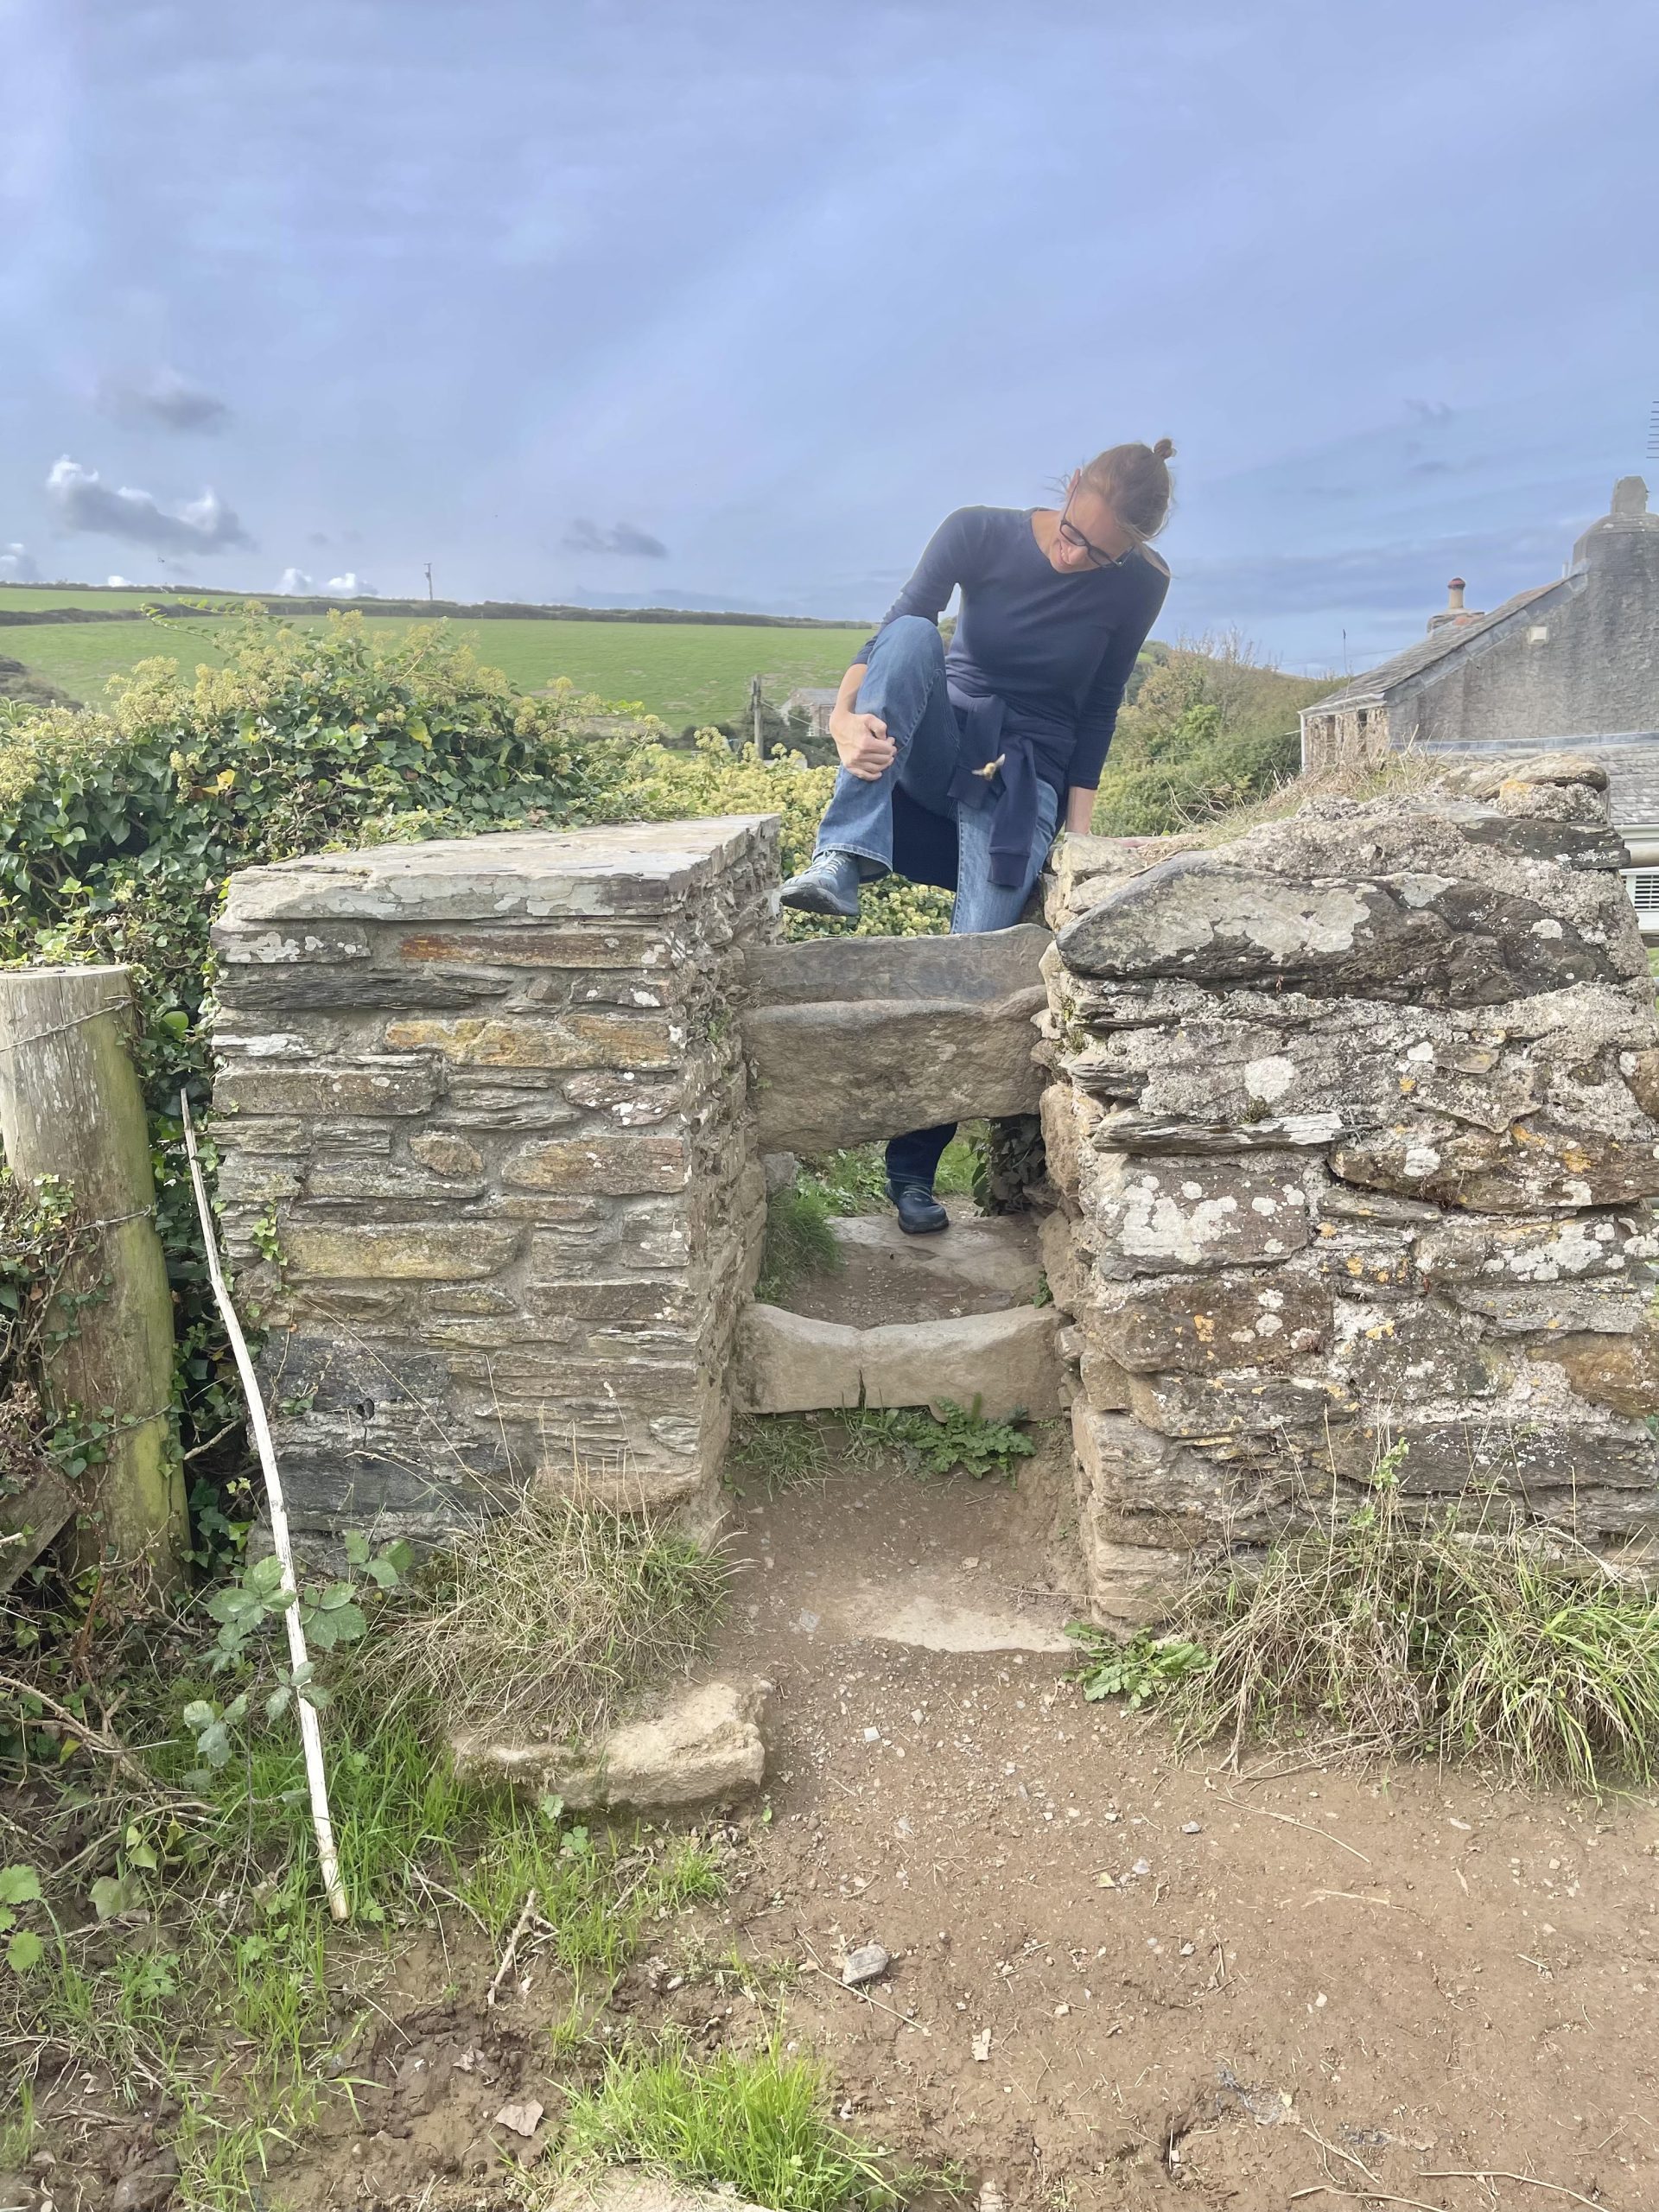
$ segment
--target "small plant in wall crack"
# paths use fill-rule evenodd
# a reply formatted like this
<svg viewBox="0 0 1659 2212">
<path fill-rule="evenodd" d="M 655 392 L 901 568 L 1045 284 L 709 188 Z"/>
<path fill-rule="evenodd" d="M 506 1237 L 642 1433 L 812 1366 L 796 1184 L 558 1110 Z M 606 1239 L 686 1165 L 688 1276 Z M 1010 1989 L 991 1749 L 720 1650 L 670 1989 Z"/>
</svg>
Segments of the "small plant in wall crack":
<svg viewBox="0 0 1659 2212">
<path fill-rule="evenodd" d="M 253 1224 L 251 1233 L 256 1248 L 265 1260 L 280 1268 L 283 1261 L 276 1209 L 274 1204 L 264 1209 Z"/>
</svg>

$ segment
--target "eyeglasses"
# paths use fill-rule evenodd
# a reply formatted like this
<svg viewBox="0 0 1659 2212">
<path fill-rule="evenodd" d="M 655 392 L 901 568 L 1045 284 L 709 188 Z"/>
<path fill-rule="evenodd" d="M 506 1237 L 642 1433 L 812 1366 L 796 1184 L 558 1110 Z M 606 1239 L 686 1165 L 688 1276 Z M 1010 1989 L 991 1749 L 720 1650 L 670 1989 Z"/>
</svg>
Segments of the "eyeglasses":
<svg viewBox="0 0 1659 2212">
<path fill-rule="evenodd" d="M 1096 546 L 1070 520 L 1067 513 L 1063 512 L 1058 525 L 1058 533 L 1067 544 L 1084 553 L 1096 569 L 1114 569 L 1124 565 L 1134 555 L 1137 549 L 1133 543 L 1120 554 L 1112 555 Z"/>
</svg>

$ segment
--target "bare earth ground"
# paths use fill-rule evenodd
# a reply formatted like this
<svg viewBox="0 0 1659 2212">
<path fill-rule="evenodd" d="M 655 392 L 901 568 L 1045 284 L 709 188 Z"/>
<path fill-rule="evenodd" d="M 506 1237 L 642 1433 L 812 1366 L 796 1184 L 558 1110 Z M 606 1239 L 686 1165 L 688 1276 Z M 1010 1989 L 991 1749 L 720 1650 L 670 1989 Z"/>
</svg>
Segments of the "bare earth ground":
<svg viewBox="0 0 1659 2212">
<path fill-rule="evenodd" d="M 1067 1602 L 1038 1594 L 1065 1556 L 1059 1451 L 1053 1442 L 1019 1489 L 918 1480 L 890 1465 L 836 1467 L 820 1482 L 748 1501 L 738 1540 L 745 1564 L 722 1662 L 766 1671 L 777 1685 L 769 1809 L 730 1827 L 732 1893 L 724 1905 L 671 1926 L 617 1993 L 616 2026 L 682 2023 L 705 2048 L 757 2038 L 779 2007 L 786 2038 L 824 2056 L 847 2123 L 920 2161 L 953 2161 L 976 2189 L 989 2177 L 1014 2206 L 1281 2208 L 1297 2198 L 1413 2201 L 1452 2212 L 1588 2201 L 1631 2212 L 1659 2202 L 1659 1933 L 1655 1896 L 1659 1821 L 1650 1805 L 1541 1799 L 1468 1772 L 1296 1770 L 1293 1754 L 1235 1777 L 1201 1757 L 1174 1760 L 1159 1728 L 1083 1702 L 1058 1651 L 931 1649 L 920 1644 L 1052 1641 Z M 491 2120 L 507 2101 L 533 2096 L 555 2124 L 570 2062 L 555 2062 L 545 2032 L 569 1995 L 553 1972 L 486 2012 L 487 1957 L 427 1953 L 377 1995 L 387 2024 L 353 2072 L 378 2080 L 273 2182 L 272 2201 L 297 2206 L 499 2204 L 500 2152 L 535 2152 Z M 863 1997 L 839 1986 L 842 1950 L 873 1939 L 893 1954 L 893 1969 Z M 732 1948 L 779 1977 L 743 1980 L 718 1963 Z M 1483 2171 L 1535 2180 L 1444 2178 Z"/>
<path fill-rule="evenodd" d="M 775 1683 L 767 1798 L 716 1829 L 728 1859 L 726 1901 L 665 1922 L 576 2053 L 558 2056 L 548 2031 L 569 2014 L 570 1986 L 544 1958 L 486 2005 L 496 1957 L 455 1916 L 389 1970 L 371 1959 L 347 1997 L 370 2020 L 344 2071 L 358 2085 L 269 2177 L 270 2208 L 395 2207 L 442 2212 L 507 2203 L 503 2158 L 537 2159 L 556 2133 L 565 2088 L 593 2078 L 605 2041 L 678 2024 L 700 2048 L 751 2047 L 771 2030 L 824 2061 L 848 2127 L 1020 2208 L 1283 2208 L 1295 2202 L 1411 2203 L 1439 2212 L 1544 2212 L 1578 2200 L 1632 2212 L 1659 2204 L 1659 1816 L 1652 1803 L 1541 1797 L 1471 1770 L 1323 1770 L 1286 1746 L 1229 1772 L 1217 1755 L 1174 1758 L 1164 1727 L 1082 1700 L 1061 1628 L 1074 1609 L 1067 1456 L 1056 1424 L 1016 1486 L 921 1478 L 824 1422 L 821 1473 L 771 1496 L 750 1482 L 731 1540 L 741 1567 L 717 1667 L 764 1674 Z M 105 2207 L 143 2131 L 84 2126 L 87 2164 L 59 2170 L 57 2209 Z M 874 1255 L 849 1268 L 837 1318 L 873 1318 L 912 1294 Z M 839 1984 L 842 1951 L 874 1940 L 893 1954 L 888 1974 L 856 1993 Z M 525 2100 L 546 2108 L 529 2139 L 496 2119 Z"/>
</svg>

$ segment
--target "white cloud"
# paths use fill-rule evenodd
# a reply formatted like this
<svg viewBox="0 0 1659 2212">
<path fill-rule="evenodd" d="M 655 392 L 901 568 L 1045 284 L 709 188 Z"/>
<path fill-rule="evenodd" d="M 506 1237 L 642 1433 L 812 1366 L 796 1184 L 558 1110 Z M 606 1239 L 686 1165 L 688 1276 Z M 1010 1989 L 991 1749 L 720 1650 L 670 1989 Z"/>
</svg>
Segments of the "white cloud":
<svg viewBox="0 0 1659 2212">
<path fill-rule="evenodd" d="M 313 588 L 313 578 L 294 565 L 284 569 L 276 589 L 280 594 L 293 595 L 308 594 Z"/>
<path fill-rule="evenodd" d="M 111 574 L 106 577 L 106 584 L 109 588 L 132 588 L 130 580 L 118 574 Z"/>
<path fill-rule="evenodd" d="M 22 542 L 14 542 L 0 546 L 0 581 L 19 583 L 27 583 L 37 581 L 39 573 L 35 562 Z"/>
<path fill-rule="evenodd" d="M 213 551 L 251 543 L 235 513 L 209 487 L 197 499 L 167 509 L 149 493 L 129 487 L 110 489 L 98 474 L 66 455 L 60 458 L 48 474 L 46 488 L 67 529 L 120 538 L 162 550 Z"/>
<path fill-rule="evenodd" d="M 329 580 L 323 588 L 330 594 L 352 598 L 378 596 L 375 587 L 353 572 L 348 571 L 341 575 Z"/>
</svg>

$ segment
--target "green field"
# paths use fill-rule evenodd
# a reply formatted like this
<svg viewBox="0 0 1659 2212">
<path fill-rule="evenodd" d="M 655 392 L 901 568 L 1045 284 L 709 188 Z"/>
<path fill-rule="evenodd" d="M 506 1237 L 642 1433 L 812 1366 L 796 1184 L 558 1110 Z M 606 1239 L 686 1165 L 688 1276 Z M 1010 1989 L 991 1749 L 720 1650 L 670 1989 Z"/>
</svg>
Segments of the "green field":
<svg viewBox="0 0 1659 2212">
<path fill-rule="evenodd" d="M 561 677 L 607 700 L 640 703 L 674 728 L 731 720 L 743 709 L 752 677 L 761 674 L 769 702 L 779 705 L 789 689 L 836 683 L 868 632 L 864 628 L 800 629 L 718 625 L 504 619 L 451 624 L 452 631 L 523 690 L 538 690 Z M 20 661 L 33 673 L 81 701 L 96 703 L 106 679 L 145 658 L 165 653 L 187 666 L 219 664 L 225 632 L 215 619 L 0 626 L 0 655 Z M 111 594 L 8 589 L 0 606 L 109 604 Z M 407 618 L 367 617 L 371 629 L 387 635 L 410 628 Z M 300 627 L 319 628 L 327 617 L 296 617 Z"/>
<path fill-rule="evenodd" d="M 155 588 L 111 589 L 67 586 L 0 584 L 0 611 L 35 611 L 64 607 L 99 608 L 107 610 L 142 607 L 169 594 Z M 200 596 L 181 587 L 180 595 Z"/>
</svg>

